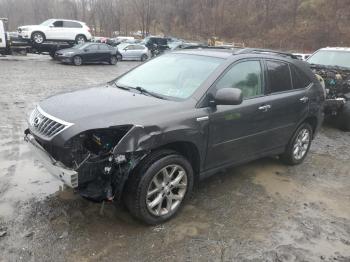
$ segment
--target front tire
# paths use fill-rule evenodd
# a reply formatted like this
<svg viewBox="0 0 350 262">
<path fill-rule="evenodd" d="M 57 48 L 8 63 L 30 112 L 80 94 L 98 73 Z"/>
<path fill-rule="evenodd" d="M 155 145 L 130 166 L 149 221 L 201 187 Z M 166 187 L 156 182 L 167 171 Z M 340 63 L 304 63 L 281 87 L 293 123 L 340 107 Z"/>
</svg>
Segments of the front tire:
<svg viewBox="0 0 350 262">
<path fill-rule="evenodd" d="M 45 35 L 41 32 L 34 32 L 33 34 L 32 32 L 31 40 L 36 44 L 42 44 L 45 40 Z"/>
<path fill-rule="evenodd" d="M 291 165 L 297 165 L 303 162 L 310 148 L 312 139 L 313 137 L 313 130 L 310 124 L 306 123 L 302 123 L 298 128 L 293 135 L 287 146 L 286 151 L 280 156 L 282 161 L 286 164 Z"/>
<path fill-rule="evenodd" d="M 118 61 L 122 61 L 122 55 L 118 54 L 117 55 L 117 59 Z"/>
<path fill-rule="evenodd" d="M 79 56 L 74 56 L 72 60 L 72 61 L 75 66 L 79 66 L 82 65 L 82 58 Z"/>
<path fill-rule="evenodd" d="M 144 160 L 131 176 L 127 182 L 124 199 L 127 208 L 133 216 L 147 224 L 153 225 L 165 222 L 175 216 L 192 191 L 193 185 L 193 170 L 191 165 L 188 160 L 174 151 L 166 150 L 162 150 L 153 153 Z"/>
<path fill-rule="evenodd" d="M 141 60 L 142 62 L 147 60 L 148 58 L 149 57 L 145 54 L 144 53 L 141 57 Z"/>
</svg>

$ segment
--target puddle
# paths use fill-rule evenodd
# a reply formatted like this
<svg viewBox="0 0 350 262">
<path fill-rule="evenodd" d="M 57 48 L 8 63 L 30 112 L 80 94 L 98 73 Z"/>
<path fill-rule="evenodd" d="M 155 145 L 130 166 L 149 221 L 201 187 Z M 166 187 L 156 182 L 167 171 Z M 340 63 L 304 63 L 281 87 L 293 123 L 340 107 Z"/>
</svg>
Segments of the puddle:
<svg viewBox="0 0 350 262">
<path fill-rule="evenodd" d="M 325 209 L 329 214 L 344 218 L 350 218 L 350 192 L 347 186 L 337 183 L 328 183 L 322 182 L 320 185 L 316 179 L 314 179 L 312 184 L 303 185 L 296 177 L 284 176 L 282 174 L 287 171 L 287 167 L 270 165 L 262 168 L 258 171 L 253 179 L 253 183 L 262 186 L 269 195 L 277 198 L 282 197 L 281 198 L 295 201 L 296 200 L 301 203 L 315 203 L 320 206 L 320 208 Z M 339 201 L 339 197 L 344 197 L 344 193 L 348 201 Z"/>
<path fill-rule="evenodd" d="M 0 182 L 2 185 L 2 192 L 0 192 L 0 218 L 9 218 L 14 215 L 14 211 L 16 208 L 16 202 L 28 200 L 32 198 L 41 199 L 48 195 L 55 193 L 63 183 L 61 182 L 50 175 L 46 170 L 34 157 L 30 151 L 29 147 L 23 142 L 21 142 L 16 148 L 11 151 L 18 151 L 14 152 L 9 151 L 7 154 L 12 154 L 11 159 L 6 159 L 6 155 L 1 161 L 0 172 Z M 4 154 L 4 150 L 0 153 Z M 13 159 L 14 157 L 19 159 Z"/>
</svg>

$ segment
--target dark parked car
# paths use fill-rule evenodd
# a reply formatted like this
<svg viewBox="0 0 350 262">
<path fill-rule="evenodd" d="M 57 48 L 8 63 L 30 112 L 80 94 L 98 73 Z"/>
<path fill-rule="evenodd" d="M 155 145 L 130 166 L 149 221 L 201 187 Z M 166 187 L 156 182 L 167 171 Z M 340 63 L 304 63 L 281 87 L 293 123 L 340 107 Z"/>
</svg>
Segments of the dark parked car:
<svg viewBox="0 0 350 262">
<path fill-rule="evenodd" d="M 117 64 L 117 50 L 113 47 L 103 43 L 83 43 L 85 44 L 80 44 L 67 49 L 63 49 L 58 51 L 57 50 L 54 58 L 64 63 L 71 63 L 78 66 L 85 63 L 107 62 L 113 65 Z"/>
<path fill-rule="evenodd" d="M 164 51 L 168 50 L 169 48 L 168 43 L 168 39 L 163 37 L 158 37 L 151 36 L 147 37 L 140 43 L 146 46 L 150 51 L 152 55 L 153 56 L 155 56 L 164 53 Z"/>
<path fill-rule="evenodd" d="M 324 96 L 322 87 L 305 62 L 290 58 L 288 54 L 247 49 L 236 51 L 203 49 L 182 51 L 162 55 L 143 64 L 112 81 L 108 85 L 54 96 L 39 103 L 30 116 L 29 127 L 25 132 L 25 138 L 51 173 L 85 197 L 97 201 L 110 200 L 123 201 L 134 216 L 149 224 L 161 223 L 174 216 L 199 180 L 227 167 L 267 156 L 279 156 L 286 164 L 300 164 L 304 159 L 323 119 L 323 109 Z"/>
</svg>

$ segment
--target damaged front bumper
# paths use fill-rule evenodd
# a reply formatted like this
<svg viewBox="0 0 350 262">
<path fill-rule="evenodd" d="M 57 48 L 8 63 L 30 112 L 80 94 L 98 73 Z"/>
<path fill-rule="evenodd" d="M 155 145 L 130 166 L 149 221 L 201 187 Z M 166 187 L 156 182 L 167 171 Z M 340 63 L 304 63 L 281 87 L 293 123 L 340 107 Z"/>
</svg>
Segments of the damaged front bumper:
<svg viewBox="0 0 350 262">
<path fill-rule="evenodd" d="M 66 185 L 72 188 L 78 188 L 78 173 L 75 171 L 66 167 L 60 162 L 55 160 L 35 139 L 34 136 L 29 133 L 24 135 L 24 140 L 28 143 L 31 148 L 36 154 L 37 157 L 49 172 L 55 177 L 62 181 Z"/>
</svg>

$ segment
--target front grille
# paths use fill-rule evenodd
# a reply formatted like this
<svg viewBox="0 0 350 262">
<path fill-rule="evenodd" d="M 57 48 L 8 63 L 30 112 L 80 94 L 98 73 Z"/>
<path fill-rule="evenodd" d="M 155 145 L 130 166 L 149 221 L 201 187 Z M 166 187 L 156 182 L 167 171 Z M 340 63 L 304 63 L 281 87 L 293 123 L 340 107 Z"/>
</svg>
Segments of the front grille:
<svg viewBox="0 0 350 262">
<path fill-rule="evenodd" d="M 56 118 L 46 113 L 38 106 L 37 106 L 31 114 L 29 119 L 30 129 L 30 130 L 34 132 L 34 134 L 42 137 L 46 139 L 50 139 L 67 128 L 72 125 L 72 124 Z"/>
</svg>

